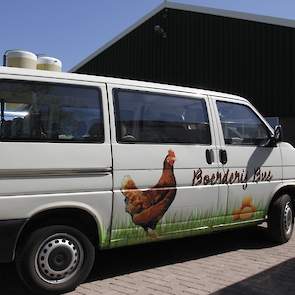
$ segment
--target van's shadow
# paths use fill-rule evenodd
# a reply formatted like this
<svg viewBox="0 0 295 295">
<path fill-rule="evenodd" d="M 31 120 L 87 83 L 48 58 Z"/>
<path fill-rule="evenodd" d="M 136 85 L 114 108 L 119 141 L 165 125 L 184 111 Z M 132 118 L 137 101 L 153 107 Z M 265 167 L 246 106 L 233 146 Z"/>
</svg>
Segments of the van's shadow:
<svg viewBox="0 0 295 295">
<path fill-rule="evenodd" d="M 187 261 L 215 255 L 240 249 L 257 249 L 273 247 L 275 245 L 267 240 L 267 235 L 266 228 L 262 227 L 250 227 L 245 229 L 222 232 L 210 235 L 193 237 L 189 238 L 173 240 L 157 243 L 115 249 L 102 252 L 97 255 L 97 262 L 88 281 L 94 281 L 143 270 Z"/>
<path fill-rule="evenodd" d="M 109 278 L 142 270 L 149 269 L 165 265 L 173 264 L 190 260 L 195 260 L 200 258 L 240 249 L 257 249 L 273 247 L 273 243 L 267 242 L 266 231 L 267 230 L 263 227 L 245 229 L 225 232 L 211 235 L 168 241 L 150 244 L 127 247 L 104 251 L 98 253 L 94 268 L 88 280 L 88 282 Z M 1 295 L 28 295 L 18 278 L 13 264 L 0 264 Z"/>
</svg>

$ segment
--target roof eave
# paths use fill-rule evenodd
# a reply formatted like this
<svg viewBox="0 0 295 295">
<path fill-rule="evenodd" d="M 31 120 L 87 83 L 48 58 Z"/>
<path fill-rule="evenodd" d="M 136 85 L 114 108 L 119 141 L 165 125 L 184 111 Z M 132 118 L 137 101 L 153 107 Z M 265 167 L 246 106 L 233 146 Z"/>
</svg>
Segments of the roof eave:
<svg viewBox="0 0 295 295">
<path fill-rule="evenodd" d="M 187 4 L 179 3 L 172 1 L 167 1 L 165 7 L 168 8 L 181 10 L 201 13 L 213 15 L 239 19 L 258 22 L 263 23 L 282 26 L 288 27 L 295 28 L 295 20 L 290 19 L 286 19 L 274 17 L 263 15 L 240 12 L 232 10 L 227 10 L 216 8 L 200 6 Z"/>
<path fill-rule="evenodd" d="M 295 20 L 266 16 L 234 11 L 201 6 L 192 5 L 174 2 L 165 0 L 165 1 L 151 11 L 132 25 L 122 32 L 117 36 L 111 40 L 95 51 L 75 66 L 68 71 L 70 72 L 74 72 L 83 66 L 92 59 L 98 55 L 142 24 L 156 14 L 165 8 L 175 9 L 194 12 L 226 17 L 252 21 L 269 24 L 295 28 Z"/>
</svg>

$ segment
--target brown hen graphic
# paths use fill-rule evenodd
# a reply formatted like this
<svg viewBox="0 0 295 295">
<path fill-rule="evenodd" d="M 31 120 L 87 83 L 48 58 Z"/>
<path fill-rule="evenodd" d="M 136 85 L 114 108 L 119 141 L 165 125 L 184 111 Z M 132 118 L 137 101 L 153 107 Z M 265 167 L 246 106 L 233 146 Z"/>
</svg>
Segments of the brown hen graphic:
<svg viewBox="0 0 295 295">
<path fill-rule="evenodd" d="M 163 164 L 163 172 L 157 184 L 153 188 L 142 190 L 138 189 L 135 183 L 131 177 L 127 176 L 123 179 L 121 191 L 124 196 L 125 196 L 126 210 L 131 216 L 134 224 L 141 226 L 151 237 L 156 237 L 155 229 L 157 224 L 171 205 L 175 197 L 177 189 L 176 188 L 176 182 L 174 174 L 173 166 L 176 159 L 175 154 L 172 150 L 169 150 Z"/>
</svg>

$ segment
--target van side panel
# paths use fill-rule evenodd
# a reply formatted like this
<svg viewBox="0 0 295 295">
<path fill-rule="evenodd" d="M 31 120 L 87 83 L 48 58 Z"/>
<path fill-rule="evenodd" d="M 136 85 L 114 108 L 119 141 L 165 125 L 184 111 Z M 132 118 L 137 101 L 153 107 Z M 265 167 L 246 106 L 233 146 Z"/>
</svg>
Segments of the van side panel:
<svg viewBox="0 0 295 295">
<path fill-rule="evenodd" d="M 66 142 L 74 136 L 62 135 L 57 138 L 57 142 L 37 140 L 32 141 L 19 138 L 0 141 L 0 223 L 9 220 L 28 220 L 36 214 L 52 209 L 65 208 L 79 208 L 91 214 L 97 222 L 101 247 L 108 247 L 112 208 L 112 162 L 110 140 L 109 115 L 105 84 L 75 81 L 75 88 L 80 87 L 81 100 L 86 99 L 82 89 L 97 89 L 100 93 L 103 123 L 96 128 L 103 128 L 104 134 L 103 142 L 96 141 L 90 142 Z M 65 87 L 64 93 L 67 105 L 62 111 L 61 115 L 67 118 L 77 110 L 71 109 L 71 95 L 67 95 Z M 62 80 L 57 82 L 55 79 L 54 85 L 72 86 L 71 81 Z M 87 137 L 90 132 L 90 124 L 88 131 L 84 125 L 80 131 Z M 42 79 L 42 86 L 52 85 L 50 79 Z M 71 121 L 64 123 L 63 128 L 72 127 Z M 20 81 L 26 86 L 25 77 L 18 77 Z M 50 111 L 48 116 L 43 118 L 42 122 L 50 119 Z M 13 257 L 13 249 L 10 249 L 9 257 Z M 14 123 L 13 118 L 5 119 L 5 123 L 10 120 Z M 36 85 L 39 78 L 32 79 Z M 7 116 L 16 116 L 12 111 Z M 87 120 L 87 112 L 83 118 Z M 12 76 L 8 79 L 13 82 Z M 14 104 L 9 102 L 8 107 Z M 76 123 L 72 126 L 81 126 Z M 30 120 L 25 117 L 23 121 Z M 23 99 L 20 94 L 18 99 Z M 49 96 L 46 101 L 51 101 Z M 83 107 L 87 108 L 84 102 Z M 55 100 L 54 93 L 52 95 Z"/>
<path fill-rule="evenodd" d="M 279 144 L 282 154 L 283 180 L 284 184 L 288 184 L 289 183 L 294 184 L 295 180 L 295 150 L 294 148 L 291 144 L 284 142 L 280 143 Z"/>
</svg>

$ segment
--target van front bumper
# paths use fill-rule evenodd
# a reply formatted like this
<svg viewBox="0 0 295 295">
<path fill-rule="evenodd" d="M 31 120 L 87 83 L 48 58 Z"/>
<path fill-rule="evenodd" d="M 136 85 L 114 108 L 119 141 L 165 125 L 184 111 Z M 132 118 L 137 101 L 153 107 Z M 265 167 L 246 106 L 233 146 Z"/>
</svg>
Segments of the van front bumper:
<svg viewBox="0 0 295 295">
<path fill-rule="evenodd" d="M 15 219 L 11 220 L 0 220 L 0 263 L 6 263 L 11 262 L 14 260 L 16 244 L 20 233 L 26 221 L 26 219 Z"/>
</svg>

